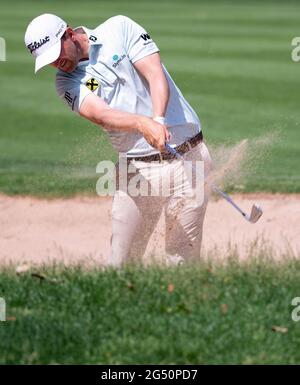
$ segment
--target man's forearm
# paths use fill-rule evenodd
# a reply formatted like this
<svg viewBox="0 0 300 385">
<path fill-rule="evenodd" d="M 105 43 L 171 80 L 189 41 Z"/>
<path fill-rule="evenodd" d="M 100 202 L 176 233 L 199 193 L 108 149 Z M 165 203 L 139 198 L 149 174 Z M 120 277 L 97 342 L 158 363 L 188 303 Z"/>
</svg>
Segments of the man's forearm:
<svg viewBox="0 0 300 385">
<path fill-rule="evenodd" d="M 166 111 L 168 103 L 170 93 L 169 89 L 169 85 L 161 62 L 159 53 L 154 53 L 143 58 L 134 63 L 134 66 L 139 73 L 145 78 L 149 85 L 151 97 L 152 105 L 152 109 L 153 117 L 161 116 L 165 116 Z"/>
<path fill-rule="evenodd" d="M 96 115 L 95 123 L 100 125 L 107 130 L 128 131 L 141 131 L 141 127 L 145 124 L 145 122 L 148 118 L 141 115 L 133 114 L 113 109 L 109 109 L 102 111 L 98 118 Z"/>
<path fill-rule="evenodd" d="M 145 116 L 129 113 L 123 111 L 110 108 L 104 100 L 91 93 L 82 101 L 80 108 L 80 115 L 89 120 L 101 126 L 108 131 L 119 131 L 138 132 L 142 134 L 150 145 L 156 148 L 160 151 L 164 150 L 166 140 L 169 140 L 170 135 L 165 125 L 160 124 Z"/>
<path fill-rule="evenodd" d="M 86 97 L 83 101 L 80 108 L 80 115 L 96 124 L 100 125 L 104 128 L 108 130 L 129 131 L 140 131 L 140 126 L 144 123 L 145 119 L 150 119 L 140 115 L 133 114 L 110 108 L 104 100 L 100 98 L 95 95 L 91 94 Z"/>
<path fill-rule="evenodd" d="M 161 74 L 157 77 L 154 77 L 150 79 L 149 80 L 149 84 L 152 103 L 153 115 L 153 117 L 161 116 L 163 117 L 165 116 L 170 94 L 167 80 L 164 75 L 165 74 Z"/>
<path fill-rule="evenodd" d="M 165 147 L 165 141 L 169 139 L 169 134 L 165 126 L 158 123 L 147 117 L 135 114 L 127 113 L 122 111 L 111 109 L 107 109 L 102 111 L 98 123 L 103 127 L 108 130 L 129 131 L 136 131 L 142 134 L 145 138 L 149 144 L 156 148 L 160 151 L 163 151 Z"/>
</svg>

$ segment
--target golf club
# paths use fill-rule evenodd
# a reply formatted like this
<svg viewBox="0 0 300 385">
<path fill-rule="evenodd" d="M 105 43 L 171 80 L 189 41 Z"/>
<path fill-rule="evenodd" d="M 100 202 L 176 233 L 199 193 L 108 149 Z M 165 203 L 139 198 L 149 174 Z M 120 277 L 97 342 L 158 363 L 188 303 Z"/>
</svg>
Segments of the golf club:
<svg viewBox="0 0 300 385">
<path fill-rule="evenodd" d="M 220 195 L 238 211 L 248 222 L 252 223 L 256 223 L 263 213 L 262 209 L 257 205 L 253 204 L 250 215 L 249 215 L 245 212 L 233 201 L 231 197 L 216 186 L 212 183 L 211 186 L 212 190 Z M 165 146 L 168 151 L 173 154 L 176 158 L 184 160 L 183 156 L 181 155 L 173 148 L 167 143 L 166 142 Z"/>
</svg>

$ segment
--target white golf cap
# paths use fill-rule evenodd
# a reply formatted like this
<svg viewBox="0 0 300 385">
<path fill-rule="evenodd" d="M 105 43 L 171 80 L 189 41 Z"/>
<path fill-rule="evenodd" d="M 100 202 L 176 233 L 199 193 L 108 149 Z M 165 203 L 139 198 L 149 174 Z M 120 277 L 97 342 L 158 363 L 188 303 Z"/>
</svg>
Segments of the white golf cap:
<svg viewBox="0 0 300 385">
<path fill-rule="evenodd" d="M 67 28 L 67 23 L 56 15 L 50 14 L 42 14 L 31 21 L 27 28 L 25 35 L 25 44 L 31 54 L 36 58 L 35 65 L 35 73 L 43 67 L 57 60 L 61 51 L 61 38 L 66 30 Z"/>
</svg>

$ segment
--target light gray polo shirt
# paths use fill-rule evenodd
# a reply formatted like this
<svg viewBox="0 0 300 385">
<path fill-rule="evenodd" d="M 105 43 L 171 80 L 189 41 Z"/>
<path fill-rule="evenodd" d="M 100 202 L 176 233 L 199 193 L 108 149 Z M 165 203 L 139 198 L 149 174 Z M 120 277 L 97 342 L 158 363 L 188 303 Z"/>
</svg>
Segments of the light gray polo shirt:
<svg viewBox="0 0 300 385">
<path fill-rule="evenodd" d="M 137 61 L 160 50 L 145 30 L 132 20 L 125 16 L 116 16 L 109 19 L 93 30 L 82 27 L 88 36 L 90 44 L 89 60 L 79 62 L 77 67 L 71 74 L 58 70 L 56 77 L 56 86 L 58 95 L 62 98 L 73 111 L 78 113 L 82 102 L 87 95 L 93 93 L 104 99 L 112 108 L 153 118 L 151 97 L 148 84 L 132 65 Z M 171 144 L 180 144 L 200 131 L 200 122 L 196 114 L 184 97 L 164 67 L 165 74 L 170 88 L 170 96 L 166 112 L 166 122 L 172 135 Z M 106 130 L 115 149 L 119 152 L 125 153 L 129 156 L 156 154 L 157 150 L 150 146 L 141 134 L 126 132 Z"/>
</svg>

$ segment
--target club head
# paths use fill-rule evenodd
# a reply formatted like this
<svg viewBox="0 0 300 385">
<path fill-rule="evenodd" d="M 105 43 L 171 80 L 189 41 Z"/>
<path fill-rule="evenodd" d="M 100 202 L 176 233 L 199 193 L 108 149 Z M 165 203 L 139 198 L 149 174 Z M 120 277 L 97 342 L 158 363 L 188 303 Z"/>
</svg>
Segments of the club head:
<svg viewBox="0 0 300 385">
<path fill-rule="evenodd" d="M 252 207 L 251 213 L 249 219 L 248 217 L 249 222 L 254 223 L 256 223 L 262 215 L 263 213 L 262 209 L 257 205 L 255 203 Z"/>
</svg>

